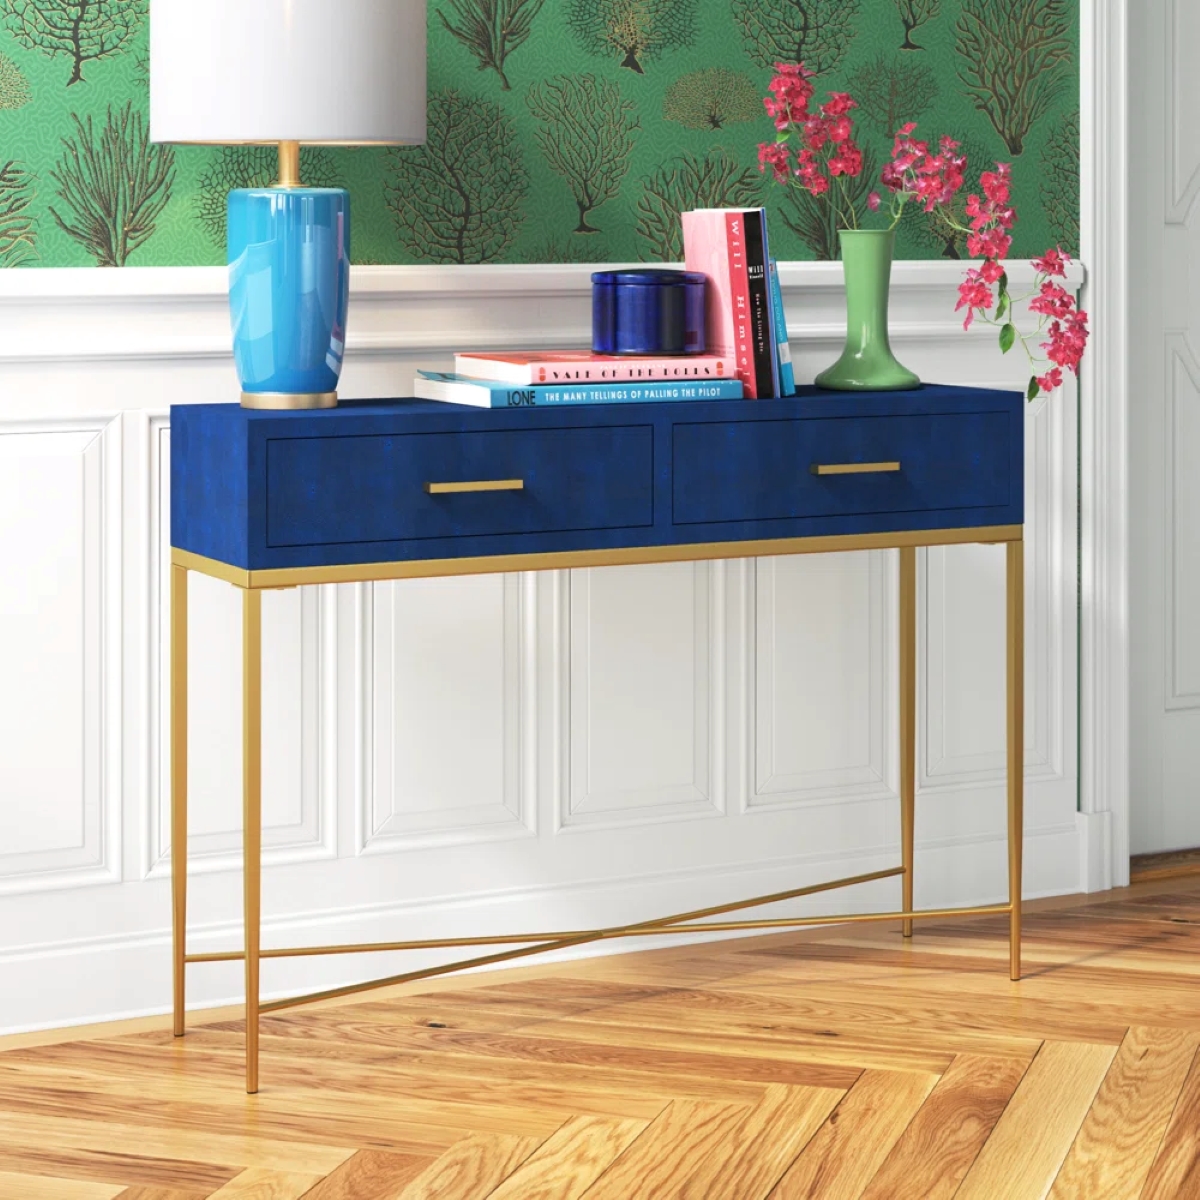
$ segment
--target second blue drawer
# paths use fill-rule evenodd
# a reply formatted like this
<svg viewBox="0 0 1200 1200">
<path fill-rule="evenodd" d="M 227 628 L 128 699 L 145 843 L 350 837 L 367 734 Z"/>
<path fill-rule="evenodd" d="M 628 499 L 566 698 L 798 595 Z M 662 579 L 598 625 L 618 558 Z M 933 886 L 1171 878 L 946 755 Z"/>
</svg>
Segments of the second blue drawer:
<svg viewBox="0 0 1200 1200">
<path fill-rule="evenodd" d="M 476 432 L 292 438 L 272 438 L 267 441 L 267 545 L 277 547 L 635 527 L 653 524 L 653 426 L 647 425 Z M 520 479 L 521 490 L 431 493 L 427 485 Z"/>
<path fill-rule="evenodd" d="M 677 424 L 673 441 L 673 523 L 690 524 L 1000 507 L 1011 504 L 1010 415 L 1004 410 L 834 419 L 825 418 Z M 857 474 L 816 474 L 814 468 L 899 463 L 899 469 Z"/>
</svg>

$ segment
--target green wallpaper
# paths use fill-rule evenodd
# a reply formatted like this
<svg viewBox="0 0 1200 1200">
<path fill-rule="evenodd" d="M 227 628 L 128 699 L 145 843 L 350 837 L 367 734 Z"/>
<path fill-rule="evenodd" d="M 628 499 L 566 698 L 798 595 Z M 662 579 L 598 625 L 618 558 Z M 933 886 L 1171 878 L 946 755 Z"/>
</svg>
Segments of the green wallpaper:
<svg viewBox="0 0 1200 1200">
<path fill-rule="evenodd" d="M 1078 241 L 1078 0 L 429 0 L 429 144 L 418 149 L 305 149 L 302 167 L 307 182 L 348 185 L 353 198 L 355 262 L 583 262 L 675 259 L 681 255 L 677 215 L 683 207 L 769 203 L 775 255 L 792 260 L 830 257 L 836 244 L 824 212 L 793 193 L 765 185 L 756 165 L 756 143 L 772 134 L 760 102 L 775 59 L 802 60 L 819 71 L 818 90 L 850 90 L 859 101 L 860 138 L 878 168 L 898 121 L 916 119 L 920 135 L 954 134 L 964 142 L 973 163 L 1012 160 L 1019 220 L 1014 254 L 1028 256 L 1055 242 L 1074 252 Z M 147 0 L 0 0 L 0 264 L 7 266 L 192 265 L 224 262 L 224 201 L 228 188 L 270 181 L 274 163 L 270 149 L 157 147 L 147 143 Z M 961 251 L 914 213 L 902 225 L 900 255 L 919 258 L 954 257 Z"/>
</svg>

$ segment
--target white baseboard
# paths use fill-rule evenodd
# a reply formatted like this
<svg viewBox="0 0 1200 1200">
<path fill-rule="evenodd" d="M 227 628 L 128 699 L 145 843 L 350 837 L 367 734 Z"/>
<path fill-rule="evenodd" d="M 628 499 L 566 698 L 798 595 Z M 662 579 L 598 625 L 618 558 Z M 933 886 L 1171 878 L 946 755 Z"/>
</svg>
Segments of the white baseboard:
<svg viewBox="0 0 1200 1200">
<path fill-rule="evenodd" d="M 1081 812 L 1077 814 L 1077 824 L 1079 832 L 1080 876 L 1082 891 L 1090 893 L 1108 890 L 1118 885 L 1114 879 L 1112 834 L 1113 826 L 1112 813 L 1108 811 L 1090 813 Z"/>
</svg>

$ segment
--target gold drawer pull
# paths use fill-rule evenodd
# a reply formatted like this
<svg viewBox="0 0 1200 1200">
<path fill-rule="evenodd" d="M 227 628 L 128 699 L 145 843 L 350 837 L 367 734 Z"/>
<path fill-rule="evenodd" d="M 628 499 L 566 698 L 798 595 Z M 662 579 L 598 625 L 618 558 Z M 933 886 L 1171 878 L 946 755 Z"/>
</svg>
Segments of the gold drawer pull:
<svg viewBox="0 0 1200 1200">
<path fill-rule="evenodd" d="M 840 475 L 899 472 L 901 468 L 900 462 L 896 461 L 881 462 L 832 464 L 813 464 L 810 469 L 812 474 L 820 476 L 825 475 Z"/>
<path fill-rule="evenodd" d="M 453 482 L 427 482 L 423 487 L 428 494 L 438 494 L 480 492 L 511 491 L 524 490 L 524 479 L 500 479 L 498 480 L 488 480 Z"/>
</svg>

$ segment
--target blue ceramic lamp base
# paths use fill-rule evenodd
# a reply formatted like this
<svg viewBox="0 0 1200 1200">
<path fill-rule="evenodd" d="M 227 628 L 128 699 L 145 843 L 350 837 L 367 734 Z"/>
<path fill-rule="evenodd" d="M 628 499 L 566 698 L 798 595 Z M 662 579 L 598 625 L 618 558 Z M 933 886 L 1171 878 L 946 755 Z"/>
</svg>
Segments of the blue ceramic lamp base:
<svg viewBox="0 0 1200 1200">
<path fill-rule="evenodd" d="M 344 349 L 349 286 L 350 213 L 348 193 L 343 189 L 279 186 L 231 191 L 228 201 L 228 257 L 235 360 L 242 387 L 242 406 L 269 409 L 310 409 L 335 407 Z"/>
</svg>

